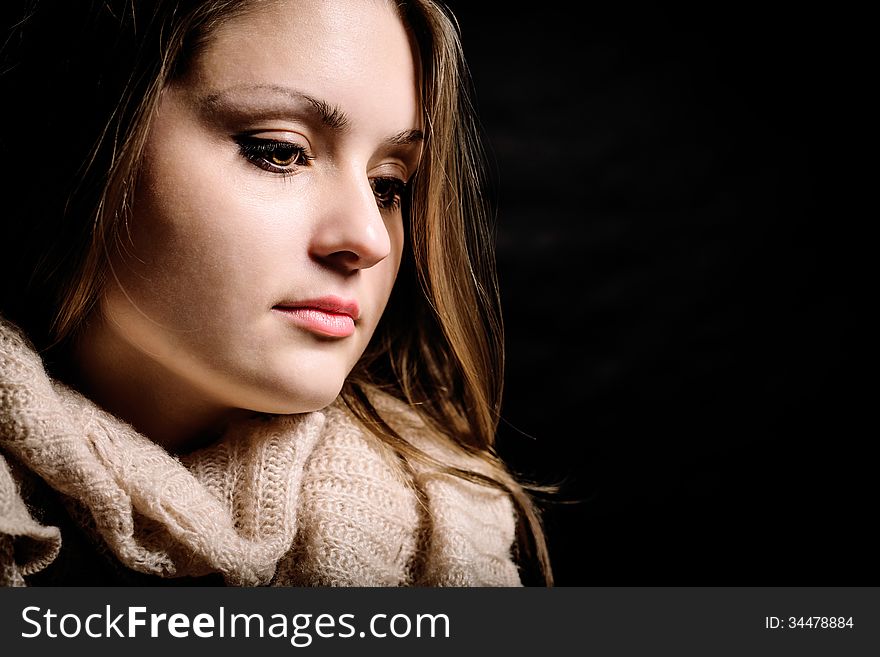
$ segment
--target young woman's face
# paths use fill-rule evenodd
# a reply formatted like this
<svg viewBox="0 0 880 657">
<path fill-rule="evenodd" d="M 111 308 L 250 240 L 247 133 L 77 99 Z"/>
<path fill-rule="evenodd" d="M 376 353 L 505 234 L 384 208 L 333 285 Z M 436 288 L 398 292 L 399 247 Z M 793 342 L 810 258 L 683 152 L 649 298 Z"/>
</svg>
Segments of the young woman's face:
<svg viewBox="0 0 880 657">
<path fill-rule="evenodd" d="M 370 340 L 391 293 L 405 244 L 399 196 L 417 166 L 422 141 L 416 62 L 406 30 L 387 2 L 299 0 L 273 3 L 227 22 L 218 30 L 186 76 L 165 89 L 149 135 L 130 222 L 131 240 L 124 236 L 101 307 L 121 362 L 140 362 L 155 382 L 167 375 L 204 400 L 225 407 L 289 414 L 319 409 L 333 401 Z"/>
</svg>

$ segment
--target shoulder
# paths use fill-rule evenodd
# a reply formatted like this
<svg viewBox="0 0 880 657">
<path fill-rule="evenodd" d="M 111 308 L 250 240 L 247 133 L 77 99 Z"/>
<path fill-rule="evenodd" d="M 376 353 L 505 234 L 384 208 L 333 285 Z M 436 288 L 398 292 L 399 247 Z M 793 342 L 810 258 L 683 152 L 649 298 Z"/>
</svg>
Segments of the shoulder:
<svg viewBox="0 0 880 657">
<path fill-rule="evenodd" d="M 358 421 L 344 403 L 338 401 L 323 411 L 326 417 L 325 432 L 307 463 L 301 499 L 300 564 L 315 564 L 319 573 L 328 573 L 326 583 L 362 585 L 513 586 L 521 583 L 510 553 L 516 525 L 512 501 L 504 491 L 447 474 L 428 463 L 405 457 L 376 437 Z M 444 465 L 489 474 L 487 464 L 454 448 L 445 438 L 429 428 L 407 404 L 375 389 L 368 394 L 380 415 L 406 442 Z"/>
<path fill-rule="evenodd" d="M 33 518 L 21 493 L 21 475 L 0 452 L 0 586 L 25 586 L 25 577 L 42 570 L 54 560 L 60 551 L 61 543 L 60 530 L 56 527 L 42 525 Z"/>
</svg>

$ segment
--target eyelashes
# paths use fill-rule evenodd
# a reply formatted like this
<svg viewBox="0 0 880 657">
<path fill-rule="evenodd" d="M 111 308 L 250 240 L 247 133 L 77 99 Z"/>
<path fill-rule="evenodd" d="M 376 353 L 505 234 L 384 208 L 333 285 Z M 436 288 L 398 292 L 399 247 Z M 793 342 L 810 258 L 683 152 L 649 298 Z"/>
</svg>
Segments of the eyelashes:
<svg viewBox="0 0 880 657">
<path fill-rule="evenodd" d="M 274 173 L 289 175 L 295 173 L 301 166 L 307 166 L 315 158 L 309 155 L 305 147 L 293 142 L 268 139 L 263 139 L 247 136 L 240 136 L 237 140 L 241 154 L 245 159 L 262 169 Z"/>
<path fill-rule="evenodd" d="M 255 166 L 268 172 L 286 177 L 296 174 L 303 168 L 310 166 L 315 157 L 308 153 L 307 148 L 294 142 L 245 136 L 237 136 L 236 140 L 242 157 Z M 407 191 L 408 185 L 404 180 L 391 176 L 382 176 L 369 179 L 378 207 L 383 210 L 396 210 L 400 208 L 402 199 Z"/>
<path fill-rule="evenodd" d="M 370 183 L 377 201 L 377 205 L 384 210 L 396 210 L 400 208 L 402 198 L 406 192 L 408 187 L 407 183 L 398 178 L 390 177 L 379 177 L 371 179 Z"/>
</svg>

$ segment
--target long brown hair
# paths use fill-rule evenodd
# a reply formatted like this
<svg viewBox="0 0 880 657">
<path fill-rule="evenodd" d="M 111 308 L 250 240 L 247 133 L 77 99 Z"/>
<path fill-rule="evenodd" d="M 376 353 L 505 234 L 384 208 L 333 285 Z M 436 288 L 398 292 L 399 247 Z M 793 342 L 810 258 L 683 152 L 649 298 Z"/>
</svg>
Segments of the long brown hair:
<svg viewBox="0 0 880 657">
<path fill-rule="evenodd" d="M 533 501 L 495 454 L 493 446 L 500 415 L 504 370 L 504 340 L 489 209 L 484 197 L 484 157 L 470 94 L 470 83 L 454 15 L 435 0 L 397 0 L 393 4 L 417 45 L 421 62 L 421 85 L 426 138 L 421 163 L 404 204 L 409 243 L 391 299 L 370 345 L 344 384 L 341 398 L 377 439 L 391 446 L 401 456 L 417 459 L 451 475 L 506 490 L 518 510 L 518 554 L 520 562 L 534 562 L 548 586 L 553 581 L 543 533 Z M 4 282 L 0 312 L 21 326 L 52 363 L 52 353 L 63 352 L 95 307 L 106 280 L 110 249 L 124 232 L 149 126 L 163 88 L 183 72 L 220 24 L 273 0 L 158 0 L 148 3 L 115 0 L 94 3 L 87 17 L 80 4 L 32 0 L 23 19 L 7 43 L 10 54 L 0 72 L 0 83 L 14 95 L 27 92 L 27 80 L 46 77 L 32 66 L 53 72 L 52 83 L 74 95 L 95 84 L 85 79 L 100 70 L 95 97 L 82 109 L 81 139 L 66 143 L 70 182 L 36 199 L 37 189 L 11 207 L 13 221 L 5 221 L 9 248 L 0 277 Z M 377 387 L 404 401 L 453 448 L 482 460 L 489 475 L 452 467 L 413 447 L 384 421 L 366 393 Z M 39 51 L 46 39 L 34 47 L 30 32 L 44 34 L 57 24 L 51 42 L 70 49 L 57 61 Z M 58 102 L 48 96 L 23 105 L 42 107 L 46 125 L 59 121 L 49 110 Z M 12 137 L 0 143 L 8 153 L 28 153 L 27 142 Z M 21 116 L 2 116 L 5 125 L 21 125 Z M 14 185 L 28 186 L 26 175 Z"/>
</svg>

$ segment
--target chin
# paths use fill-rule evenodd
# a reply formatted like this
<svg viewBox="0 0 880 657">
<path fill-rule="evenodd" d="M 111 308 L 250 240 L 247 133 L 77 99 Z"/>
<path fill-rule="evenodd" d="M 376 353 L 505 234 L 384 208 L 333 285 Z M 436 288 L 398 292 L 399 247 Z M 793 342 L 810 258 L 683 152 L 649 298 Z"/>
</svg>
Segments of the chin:
<svg viewBox="0 0 880 657">
<path fill-rule="evenodd" d="M 272 394 L 265 395 L 258 404 L 253 404 L 251 410 L 263 413 L 283 415 L 297 414 L 318 411 L 332 404 L 338 397 L 342 387 L 341 383 L 339 386 L 331 386 L 327 388 L 305 390 L 298 388 L 280 396 L 275 389 Z"/>
</svg>

